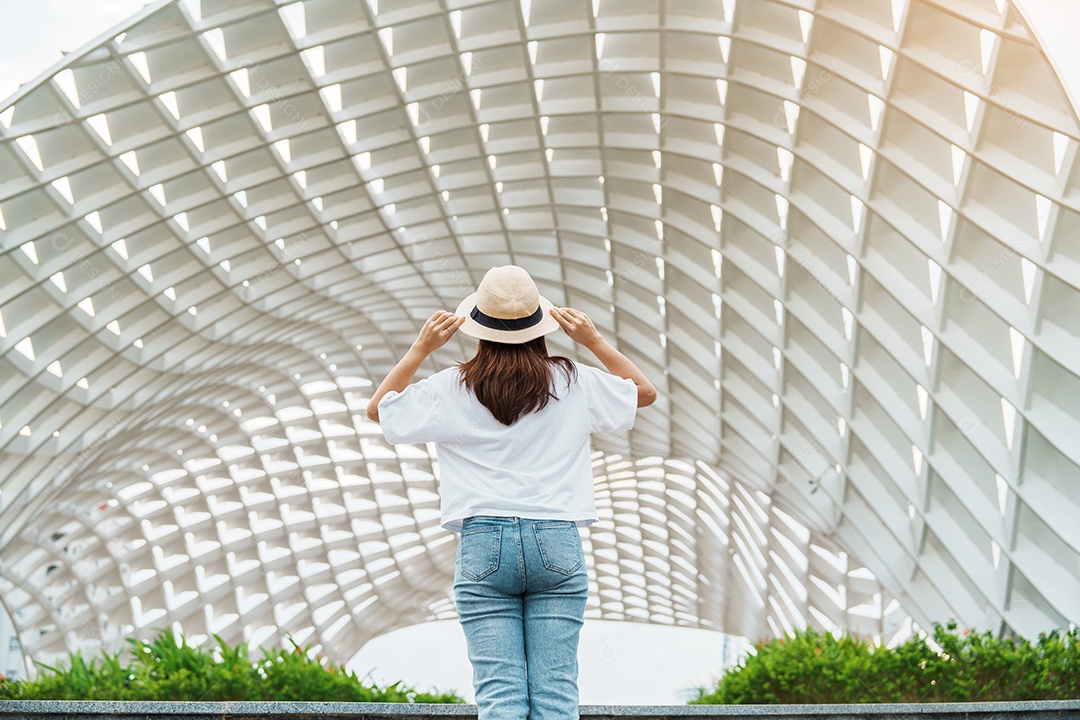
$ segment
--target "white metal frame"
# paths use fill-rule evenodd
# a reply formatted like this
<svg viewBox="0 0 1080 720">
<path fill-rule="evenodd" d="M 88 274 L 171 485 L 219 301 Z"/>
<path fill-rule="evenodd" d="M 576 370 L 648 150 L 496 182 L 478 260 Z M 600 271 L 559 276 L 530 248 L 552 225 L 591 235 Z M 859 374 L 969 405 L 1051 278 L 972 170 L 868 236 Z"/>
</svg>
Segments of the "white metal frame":
<svg viewBox="0 0 1080 720">
<path fill-rule="evenodd" d="M 435 309 L 452 309 L 492 264 L 523 264 L 555 304 L 579 307 L 656 382 L 661 397 L 626 435 L 593 438 L 600 522 L 584 531 L 593 586 L 588 616 L 713 628 L 754 637 L 810 624 L 893 637 L 943 619 L 1030 634 L 1080 618 L 1080 489 L 1080 207 L 1077 116 L 1020 14 L 1003 0 L 495 0 L 491 1 L 200 0 L 156 3 L 18 92 L 0 110 L 0 596 L 33 660 L 81 647 L 119 649 L 121 637 L 169 623 L 189 635 L 275 645 L 285 632 L 343 662 L 379 632 L 452 616 L 453 534 L 440 529 L 434 447 L 390 447 L 362 412 L 372 389 Z M 471 355 L 470 339 L 457 336 L 424 373 Z M 559 333 L 548 337 L 550 350 L 588 360 Z"/>
</svg>

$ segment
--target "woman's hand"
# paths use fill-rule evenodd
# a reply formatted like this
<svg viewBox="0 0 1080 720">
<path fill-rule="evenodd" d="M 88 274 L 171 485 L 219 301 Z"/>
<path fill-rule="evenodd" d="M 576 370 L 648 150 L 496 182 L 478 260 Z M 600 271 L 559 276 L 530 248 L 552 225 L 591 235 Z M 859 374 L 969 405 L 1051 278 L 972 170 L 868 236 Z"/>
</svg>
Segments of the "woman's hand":
<svg viewBox="0 0 1080 720">
<path fill-rule="evenodd" d="M 367 417 L 374 422 L 379 422 L 378 405 L 382 398 L 390 391 L 403 392 L 409 385 L 416 371 L 428 355 L 446 343 L 465 320 L 464 316 L 460 317 L 444 311 L 440 311 L 433 314 L 426 322 L 409 350 L 384 379 L 370 400 L 366 410 Z"/>
<path fill-rule="evenodd" d="M 417 339 L 413 344 L 414 348 L 425 354 L 429 354 L 445 344 L 465 320 L 466 316 L 457 316 L 451 313 L 443 311 L 438 311 L 429 318 L 421 330 Z"/>
<path fill-rule="evenodd" d="M 588 316 L 584 313 L 572 308 L 552 308 L 550 312 L 557 320 L 571 339 L 581 344 L 595 354 L 609 372 L 622 378 L 633 380 L 637 387 L 638 395 L 637 407 L 645 407 L 656 401 L 658 394 L 655 388 L 636 365 L 601 336 Z"/>
<path fill-rule="evenodd" d="M 556 308 L 551 309 L 551 313 L 560 324 L 569 337 L 576 342 L 590 349 L 603 339 L 591 320 L 584 312 L 571 308 Z"/>
</svg>

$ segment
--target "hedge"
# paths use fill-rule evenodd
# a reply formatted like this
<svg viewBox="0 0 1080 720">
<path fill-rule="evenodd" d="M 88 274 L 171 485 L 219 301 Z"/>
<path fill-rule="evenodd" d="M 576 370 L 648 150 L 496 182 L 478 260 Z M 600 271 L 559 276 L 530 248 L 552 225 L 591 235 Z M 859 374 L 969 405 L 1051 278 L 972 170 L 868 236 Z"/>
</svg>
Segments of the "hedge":
<svg viewBox="0 0 1080 720">
<path fill-rule="evenodd" d="M 37 678 L 25 681 L 0 681 L 0 699 L 49 700 L 174 700 L 199 701 L 271 700 L 430 703 L 464 703 L 463 699 L 452 692 L 420 692 L 402 685 L 400 680 L 383 688 L 372 682 L 365 683 L 354 674 L 311 656 L 310 648 L 301 648 L 294 643 L 294 650 L 263 650 L 259 661 L 250 660 L 246 642 L 232 648 L 218 636 L 213 635 L 219 646 L 212 653 L 198 646 L 189 645 L 170 631 L 160 631 L 152 642 L 129 638 L 132 654 L 127 662 L 121 662 L 122 651 L 86 661 L 79 652 L 70 653 L 67 665 L 50 666 L 37 663 L 41 670 Z"/>
<path fill-rule="evenodd" d="M 1008 701 L 1080 698 L 1080 630 L 1042 633 L 1034 644 L 1021 638 L 996 637 L 990 632 L 957 631 L 955 621 L 945 626 L 935 622 L 932 637 L 940 652 L 918 635 L 891 649 L 845 633 L 839 636 L 807 628 L 790 636 L 756 643 L 756 652 L 722 675 L 714 688 L 699 687 L 690 704 L 878 703 L 918 703 L 976 701 Z"/>
</svg>

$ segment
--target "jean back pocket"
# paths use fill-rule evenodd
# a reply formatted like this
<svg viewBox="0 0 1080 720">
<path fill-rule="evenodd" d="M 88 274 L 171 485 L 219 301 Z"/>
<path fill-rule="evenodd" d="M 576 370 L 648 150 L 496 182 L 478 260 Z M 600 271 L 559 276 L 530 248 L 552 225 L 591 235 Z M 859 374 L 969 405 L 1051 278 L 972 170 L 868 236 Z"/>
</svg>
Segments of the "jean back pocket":
<svg viewBox="0 0 1080 720">
<path fill-rule="evenodd" d="M 580 536 L 576 526 L 570 521 L 533 524 L 533 529 L 538 545 L 541 558 L 545 568 L 570 576 L 580 567 L 584 559 L 583 550 Z"/>
<path fill-rule="evenodd" d="M 462 529 L 459 540 L 460 568 L 462 575 L 469 580 L 478 581 L 496 571 L 499 565 L 502 525 L 473 525 Z"/>
</svg>

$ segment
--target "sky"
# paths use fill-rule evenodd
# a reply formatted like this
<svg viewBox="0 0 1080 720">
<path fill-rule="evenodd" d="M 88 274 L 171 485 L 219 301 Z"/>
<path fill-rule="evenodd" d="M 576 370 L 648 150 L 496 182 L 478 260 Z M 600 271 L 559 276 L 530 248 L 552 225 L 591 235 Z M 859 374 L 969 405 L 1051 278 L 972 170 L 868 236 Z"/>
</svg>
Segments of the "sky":
<svg viewBox="0 0 1080 720">
<path fill-rule="evenodd" d="M 63 59 L 63 52 L 76 50 L 142 9 L 147 4 L 139 0 L 9 0 L 0 0 L 0 103 L 19 89 L 20 84 L 30 81 Z"/>
<path fill-rule="evenodd" d="M 1080 46 L 1076 42 L 1076 30 L 1080 25 L 1080 0 L 1013 0 L 1029 23 L 1037 40 L 1047 49 L 1061 78 L 1075 110 L 1080 114 Z"/>
</svg>

